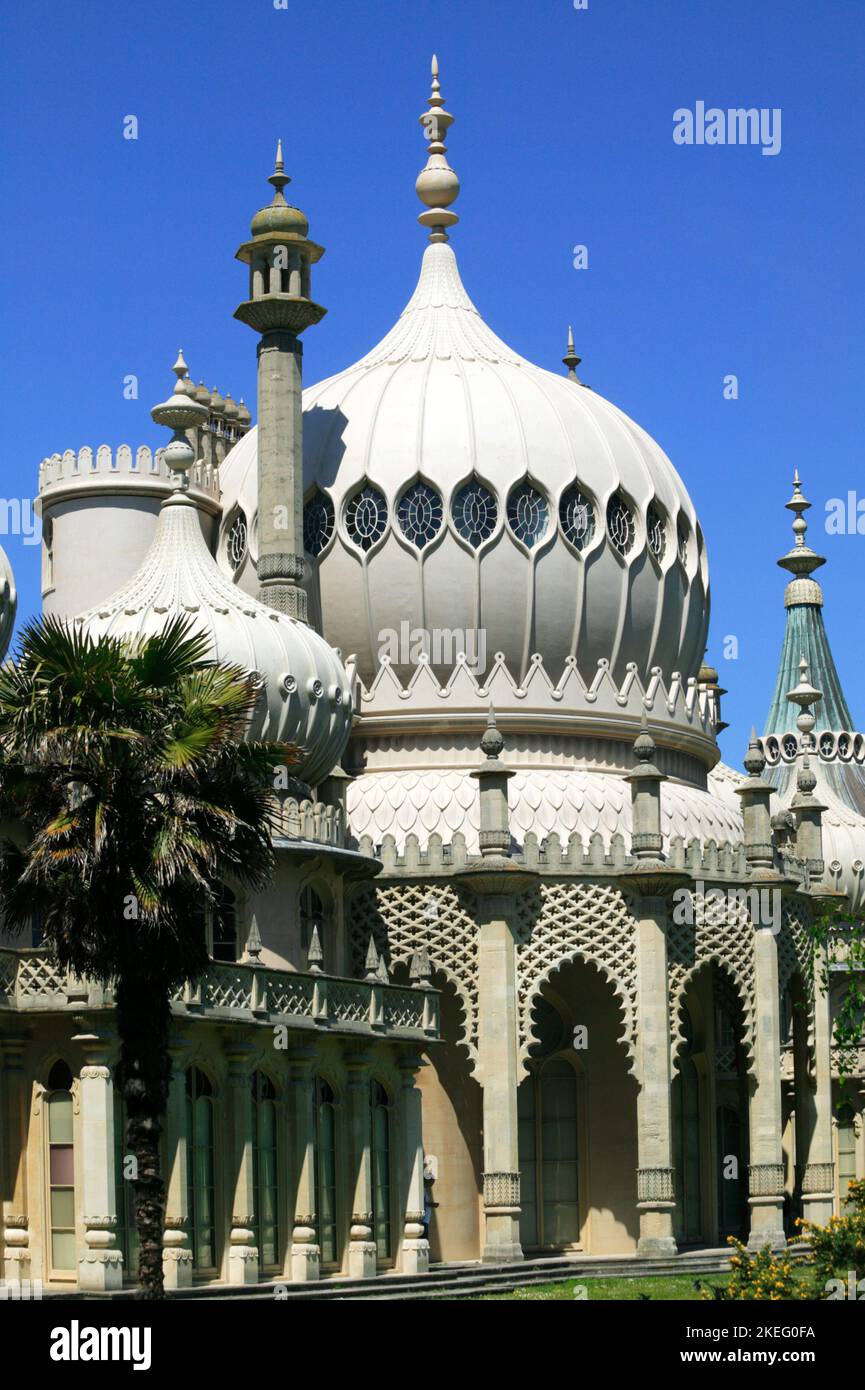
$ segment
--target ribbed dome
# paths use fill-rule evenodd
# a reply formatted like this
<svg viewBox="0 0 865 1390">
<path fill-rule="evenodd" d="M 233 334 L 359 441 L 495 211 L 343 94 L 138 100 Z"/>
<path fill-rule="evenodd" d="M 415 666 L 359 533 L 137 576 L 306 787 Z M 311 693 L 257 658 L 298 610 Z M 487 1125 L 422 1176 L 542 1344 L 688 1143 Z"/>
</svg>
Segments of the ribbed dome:
<svg viewBox="0 0 865 1390">
<path fill-rule="evenodd" d="M 304 238 L 308 236 L 309 227 L 308 220 L 301 210 L 291 205 L 285 203 L 281 205 L 270 205 L 260 210 L 254 217 L 251 224 L 251 232 L 254 237 L 270 233 L 281 233 L 299 236 Z"/>
<path fill-rule="evenodd" d="M 335 651 L 311 628 L 273 610 L 240 591 L 225 578 L 215 564 L 203 537 L 195 504 L 185 493 L 175 492 L 162 506 L 154 540 L 137 574 L 107 600 L 77 619 L 94 635 L 142 637 L 161 631 L 170 616 L 188 613 L 211 640 L 211 658 L 239 665 L 259 675 L 263 689 L 247 736 L 297 743 L 305 753 L 296 774 L 312 786 L 325 777 L 340 759 L 350 734 L 352 714 L 348 677 Z"/>
<path fill-rule="evenodd" d="M 329 642 L 356 656 L 366 681 L 375 670 L 384 632 L 412 628 L 483 631 L 488 661 L 501 650 L 515 676 L 524 675 L 533 652 L 542 652 L 546 669 L 555 678 L 571 654 L 590 673 L 606 657 L 618 677 L 630 661 L 645 675 L 654 666 L 689 677 L 699 670 L 708 624 L 707 565 L 699 524 L 686 488 L 660 446 L 620 410 L 586 387 L 533 365 L 501 341 L 484 322 L 465 291 L 451 246 L 440 241 L 427 247 L 417 288 L 393 330 L 357 364 L 304 392 L 304 464 L 306 543 L 313 574 L 311 588 Z M 231 451 L 221 467 L 224 530 L 242 512 L 251 523 L 256 513 L 256 429 L 252 430 Z M 233 578 L 252 591 L 257 550 L 251 525 L 250 560 Z"/>
</svg>

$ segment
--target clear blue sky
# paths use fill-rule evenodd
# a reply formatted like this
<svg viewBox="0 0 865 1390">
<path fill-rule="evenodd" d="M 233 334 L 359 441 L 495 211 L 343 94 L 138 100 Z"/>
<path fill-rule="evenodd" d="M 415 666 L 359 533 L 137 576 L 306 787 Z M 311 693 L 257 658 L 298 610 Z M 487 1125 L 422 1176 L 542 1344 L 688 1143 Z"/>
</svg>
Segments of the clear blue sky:
<svg viewBox="0 0 865 1390">
<path fill-rule="evenodd" d="M 76 5 L 3 3 L 0 96 L 4 242 L 3 496 L 32 496 L 40 457 L 84 444 L 157 443 L 148 407 L 166 394 L 174 352 L 182 344 L 194 377 L 255 402 L 255 339 L 230 317 L 246 285 L 234 252 L 264 200 L 276 136 L 283 135 L 292 194 L 311 219 L 311 235 L 328 248 L 315 282 L 329 316 L 306 342 L 305 375 L 309 383 L 357 359 L 392 322 L 413 288 L 423 241 L 412 182 L 426 155 L 417 119 L 427 98 L 430 53 L 439 52 L 446 103 L 457 119 L 448 146 L 463 186 L 454 240 L 467 288 L 492 326 L 528 358 L 557 370 L 568 322 L 573 321 L 584 378 L 658 438 L 688 484 L 707 536 L 713 593 L 711 652 L 727 688 L 725 757 L 738 766 L 751 721 L 761 723 L 771 695 L 782 632 L 784 574 L 774 564 L 792 539 L 784 504 L 797 465 L 814 506 L 811 540 L 831 561 L 822 572 L 829 633 L 854 716 L 862 723 L 863 535 L 827 536 L 822 528 L 826 499 L 864 490 L 863 220 L 865 4 L 860 0 L 594 0 L 581 12 L 568 0 L 288 0 L 210 0 L 205 4 L 90 0 Z M 709 106 L 782 108 L 782 149 L 774 158 L 753 147 L 676 146 L 672 112 L 700 101 Z M 39 549 L 7 537 L 25 618 L 38 607 Z M 573 270 L 571 247 L 589 246 L 589 270 Z M 140 377 L 140 400 L 122 399 L 126 373 Z M 739 637 L 739 660 L 721 660 L 726 634 Z M 739 376 L 739 400 L 723 400 L 723 377 Z M 123 117 L 138 116 L 140 139 L 122 139 Z"/>
</svg>

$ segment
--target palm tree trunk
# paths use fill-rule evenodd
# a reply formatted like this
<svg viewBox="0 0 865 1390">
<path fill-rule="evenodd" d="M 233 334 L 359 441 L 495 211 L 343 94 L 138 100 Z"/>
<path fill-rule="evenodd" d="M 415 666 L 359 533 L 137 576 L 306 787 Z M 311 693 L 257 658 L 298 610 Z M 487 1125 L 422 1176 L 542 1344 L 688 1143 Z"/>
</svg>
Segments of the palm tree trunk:
<svg viewBox="0 0 865 1390">
<path fill-rule="evenodd" d="M 162 1255 L 166 1189 L 161 1169 L 160 1143 L 166 1110 L 171 1066 L 168 1050 L 170 1019 L 170 999 L 167 981 L 147 974 L 144 959 L 128 960 L 117 983 L 116 996 L 117 1018 L 121 1044 L 121 1077 L 126 1116 L 125 1151 L 135 1158 L 133 1185 L 136 1227 L 138 1232 L 139 1298 L 149 1300 L 164 1299 Z"/>
</svg>

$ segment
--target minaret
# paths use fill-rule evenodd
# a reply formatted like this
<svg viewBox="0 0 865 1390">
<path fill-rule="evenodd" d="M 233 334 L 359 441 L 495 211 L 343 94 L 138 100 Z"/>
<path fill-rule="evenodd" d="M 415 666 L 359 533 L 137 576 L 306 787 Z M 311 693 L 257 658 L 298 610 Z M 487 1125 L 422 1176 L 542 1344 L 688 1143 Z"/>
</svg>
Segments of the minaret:
<svg viewBox="0 0 865 1390">
<path fill-rule="evenodd" d="M 787 693 L 797 682 L 801 655 L 807 651 L 812 673 L 822 692 L 815 714 L 817 731 L 847 729 L 854 727 L 830 648 L 822 616 L 823 596 L 820 584 L 812 577 L 814 571 L 825 563 L 825 559 L 814 552 L 806 543 L 807 523 L 803 515 L 811 506 L 802 493 L 798 470 L 794 476 L 792 497 L 785 507 L 794 514 L 793 526 L 795 545 L 777 562 L 794 576 L 786 588 L 784 600 L 788 615 L 775 689 L 764 730 L 764 735 L 790 732 L 790 715 Z"/>
<path fill-rule="evenodd" d="M 458 223 L 459 215 L 449 210 L 461 191 L 459 179 L 448 163 L 444 139 L 455 118 L 444 109 L 439 80 L 439 69 L 437 57 L 432 55 L 432 88 L 427 110 L 419 118 L 429 145 L 429 156 L 426 165 L 416 180 L 416 191 L 427 210 L 418 216 L 418 222 L 430 229 L 430 243 L 448 242 L 447 228 Z"/>
<path fill-rule="evenodd" d="M 240 246 L 236 257 L 250 266 L 250 298 L 238 307 L 234 316 L 261 335 L 258 350 L 258 576 L 260 600 L 280 612 L 307 622 L 307 603 L 302 583 L 304 571 L 302 528 L 303 480 L 302 384 L 300 333 L 322 319 L 326 310 L 310 298 L 311 266 L 323 256 L 323 248 L 308 239 L 308 221 L 300 210 L 288 204 L 282 190 L 291 181 L 285 173 L 280 140 L 274 170 L 269 181 L 276 191 L 271 204 L 257 213 L 251 223 L 252 239 Z"/>
</svg>

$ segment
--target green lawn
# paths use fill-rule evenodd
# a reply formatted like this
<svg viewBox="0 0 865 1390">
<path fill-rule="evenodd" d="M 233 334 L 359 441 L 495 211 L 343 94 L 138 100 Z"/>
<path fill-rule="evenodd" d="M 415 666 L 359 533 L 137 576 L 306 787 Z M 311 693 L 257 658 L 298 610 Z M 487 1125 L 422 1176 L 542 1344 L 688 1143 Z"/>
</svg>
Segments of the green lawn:
<svg viewBox="0 0 865 1390">
<path fill-rule="evenodd" d="M 729 1280 L 730 1274 L 711 1274 L 621 1278 L 596 1278 L 576 1279 L 561 1283 L 525 1286 L 502 1294 L 477 1295 L 474 1301 L 537 1300 L 574 1300 L 574 1290 L 576 1285 L 585 1286 L 587 1301 L 639 1301 L 642 1297 L 657 1301 L 695 1301 L 700 1299 L 700 1291 L 694 1284 L 721 1286 Z"/>
</svg>

